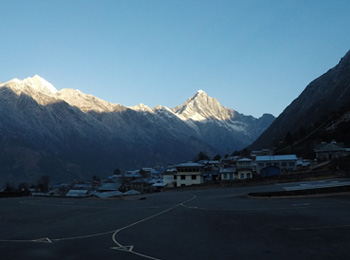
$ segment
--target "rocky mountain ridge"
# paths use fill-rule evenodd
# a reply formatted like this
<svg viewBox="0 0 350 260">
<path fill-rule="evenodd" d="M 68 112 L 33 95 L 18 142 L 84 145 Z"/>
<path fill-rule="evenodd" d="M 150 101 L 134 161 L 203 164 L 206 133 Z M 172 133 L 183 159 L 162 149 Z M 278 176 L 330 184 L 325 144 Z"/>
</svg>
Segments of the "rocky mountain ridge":
<svg viewBox="0 0 350 260">
<path fill-rule="evenodd" d="M 18 179 L 29 180 L 44 174 L 50 175 L 57 180 L 81 178 L 87 175 L 109 174 L 116 168 L 126 170 L 159 164 L 174 163 L 192 159 L 199 151 L 204 151 L 211 155 L 229 153 L 241 149 L 253 141 L 275 118 L 270 115 L 265 115 L 259 119 L 243 115 L 233 110 L 224 107 L 215 99 L 210 97 L 203 91 L 199 91 L 182 105 L 172 109 L 162 106 L 151 108 L 141 104 L 134 107 L 128 107 L 118 104 L 112 104 L 91 95 L 87 95 L 78 90 L 66 89 L 58 90 L 47 81 L 38 76 L 21 80 L 15 79 L 0 85 L 0 170 L 3 174 L 0 181 L 14 181 Z"/>
</svg>

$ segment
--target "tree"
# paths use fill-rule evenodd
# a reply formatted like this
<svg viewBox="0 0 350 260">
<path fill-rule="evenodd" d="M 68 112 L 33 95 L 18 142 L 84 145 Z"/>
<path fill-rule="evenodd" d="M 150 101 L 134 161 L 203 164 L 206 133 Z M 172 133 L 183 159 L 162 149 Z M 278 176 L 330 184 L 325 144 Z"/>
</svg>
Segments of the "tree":
<svg viewBox="0 0 350 260">
<path fill-rule="evenodd" d="M 92 179 L 94 184 L 101 182 L 101 178 L 95 175 L 92 177 Z"/>
<path fill-rule="evenodd" d="M 16 190 L 15 186 L 12 184 L 8 182 L 7 182 L 5 187 L 4 192 L 15 192 Z"/>
<path fill-rule="evenodd" d="M 23 182 L 19 184 L 17 190 L 20 192 L 28 191 L 29 185 L 25 182 Z"/>
<path fill-rule="evenodd" d="M 214 156 L 213 160 L 216 161 L 220 161 L 221 160 L 221 156 L 218 154 Z"/>
<path fill-rule="evenodd" d="M 149 175 L 148 172 L 143 169 L 140 169 L 139 172 L 141 174 L 142 178 L 146 178 L 150 176 Z"/>
<path fill-rule="evenodd" d="M 242 157 L 250 157 L 250 153 L 251 155 L 250 151 L 251 150 L 249 150 L 245 148 L 240 152 Z"/>
<path fill-rule="evenodd" d="M 42 192 L 48 192 L 49 188 L 49 184 L 50 180 L 49 181 L 49 176 L 45 175 L 44 175 L 40 177 L 37 182 L 37 188 Z"/>
<path fill-rule="evenodd" d="M 209 156 L 204 152 L 199 152 L 198 156 L 197 154 L 196 157 L 194 159 L 195 162 L 206 160 L 210 160 Z"/>
<path fill-rule="evenodd" d="M 240 156 L 240 152 L 238 151 L 234 151 L 232 154 L 232 156 Z"/>
</svg>

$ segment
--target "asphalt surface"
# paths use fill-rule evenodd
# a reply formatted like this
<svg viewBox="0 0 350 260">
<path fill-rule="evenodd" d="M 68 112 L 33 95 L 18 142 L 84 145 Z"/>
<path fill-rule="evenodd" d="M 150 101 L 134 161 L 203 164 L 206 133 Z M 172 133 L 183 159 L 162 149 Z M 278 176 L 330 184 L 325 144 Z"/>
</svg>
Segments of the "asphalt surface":
<svg viewBox="0 0 350 260">
<path fill-rule="evenodd" d="M 249 187 L 238 187 L 202 190 L 189 190 L 159 193 L 120 199 L 91 199 L 46 198 L 30 197 L 0 199 L 0 259 L 297 259 L 349 259 L 350 251 L 350 195 L 346 194 L 317 197 L 286 198 L 272 199 L 250 198 L 245 194 L 253 192 L 285 190 L 293 186 L 320 184 L 315 182 L 305 182 Z"/>
</svg>

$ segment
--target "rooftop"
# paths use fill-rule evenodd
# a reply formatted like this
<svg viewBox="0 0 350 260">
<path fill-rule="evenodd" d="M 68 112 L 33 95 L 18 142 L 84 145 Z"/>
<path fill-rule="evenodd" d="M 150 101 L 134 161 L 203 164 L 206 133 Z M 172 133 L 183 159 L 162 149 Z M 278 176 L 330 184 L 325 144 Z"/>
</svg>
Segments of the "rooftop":
<svg viewBox="0 0 350 260">
<path fill-rule="evenodd" d="M 177 167 L 203 167 L 203 165 L 198 163 L 190 162 L 186 162 L 188 163 L 182 163 L 178 165 L 175 166 Z"/>
<path fill-rule="evenodd" d="M 256 159 L 257 163 L 259 161 L 282 161 L 293 160 L 297 160 L 297 156 L 293 154 L 289 155 L 271 155 L 257 156 Z"/>
</svg>

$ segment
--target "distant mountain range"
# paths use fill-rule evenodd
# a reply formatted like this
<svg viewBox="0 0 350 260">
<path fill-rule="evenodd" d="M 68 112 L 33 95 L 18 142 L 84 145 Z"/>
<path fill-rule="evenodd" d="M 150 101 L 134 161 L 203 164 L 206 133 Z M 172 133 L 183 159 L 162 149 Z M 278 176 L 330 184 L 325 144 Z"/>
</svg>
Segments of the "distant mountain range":
<svg viewBox="0 0 350 260">
<path fill-rule="evenodd" d="M 350 126 L 350 50 L 340 61 L 336 66 L 321 76 L 310 83 L 305 89 L 278 117 L 270 126 L 249 148 L 255 150 L 263 148 L 271 148 L 275 147 L 277 151 L 283 153 L 290 152 L 299 153 L 299 155 L 314 156 L 313 148 L 321 141 L 329 142 L 333 139 L 340 142 L 348 142 L 350 145 L 350 135 L 349 137 Z"/>
<path fill-rule="evenodd" d="M 78 179 L 87 179 L 93 175 L 105 176 L 112 173 L 115 168 L 123 170 L 138 169 L 143 166 L 163 165 L 167 163 L 176 163 L 191 159 L 202 150 L 210 155 L 229 153 L 243 148 L 252 143 L 275 119 L 272 115 L 265 114 L 259 119 L 241 114 L 223 106 L 214 98 L 209 97 L 204 91 L 199 91 L 183 104 L 172 109 L 162 106 L 150 108 L 142 104 L 130 108 L 119 104 L 112 104 L 91 95 L 86 95 L 78 90 L 68 89 L 58 90 L 46 80 L 38 76 L 22 80 L 14 79 L 0 85 L 0 182 L 32 181 L 45 174 L 50 176 L 54 181 Z"/>
</svg>

